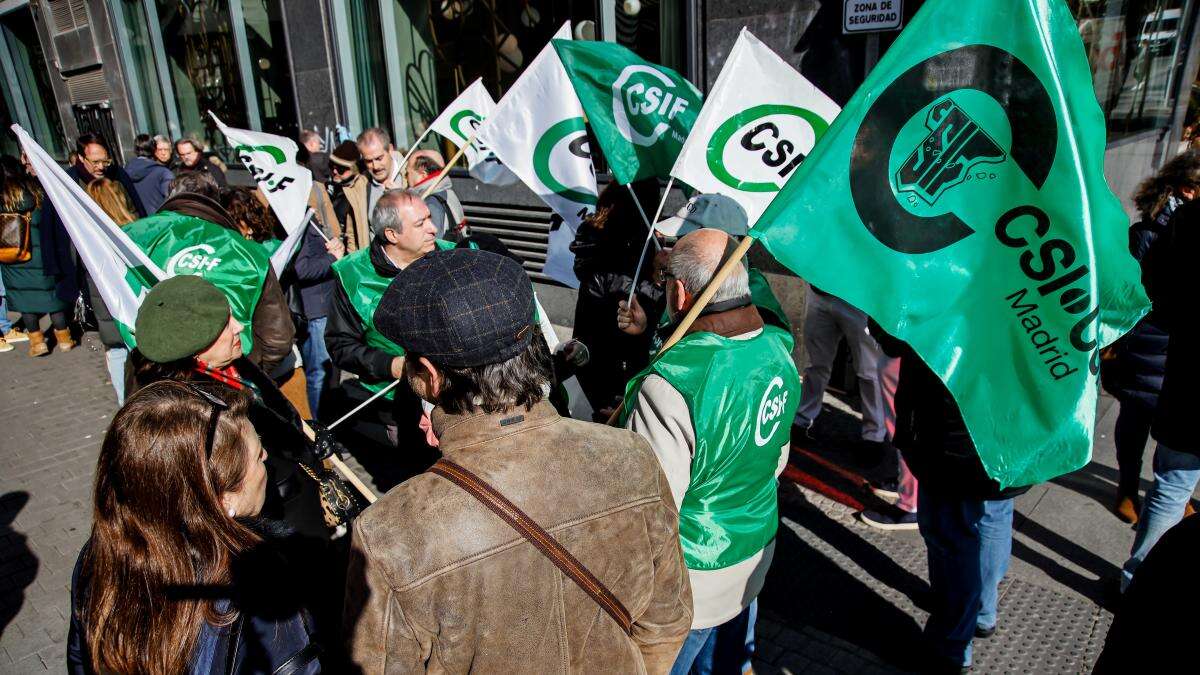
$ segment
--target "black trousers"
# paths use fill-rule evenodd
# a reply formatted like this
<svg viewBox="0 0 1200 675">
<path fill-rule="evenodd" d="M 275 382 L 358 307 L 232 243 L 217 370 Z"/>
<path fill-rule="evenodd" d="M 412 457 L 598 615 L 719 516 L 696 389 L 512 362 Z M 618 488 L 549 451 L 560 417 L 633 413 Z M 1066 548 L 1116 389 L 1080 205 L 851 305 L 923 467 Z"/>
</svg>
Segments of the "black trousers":
<svg viewBox="0 0 1200 675">
<path fill-rule="evenodd" d="M 1118 417 L 1115 423 L 1114 437 L 1119 474 L 1118 495 L 1122 497 L 1137 497 L 1145 448 L 1150 432 L 1154 414 L 1154 406 L 1150 401 L 1137 397 L 1126 397 L 1121 400 Z"/>
</svg>

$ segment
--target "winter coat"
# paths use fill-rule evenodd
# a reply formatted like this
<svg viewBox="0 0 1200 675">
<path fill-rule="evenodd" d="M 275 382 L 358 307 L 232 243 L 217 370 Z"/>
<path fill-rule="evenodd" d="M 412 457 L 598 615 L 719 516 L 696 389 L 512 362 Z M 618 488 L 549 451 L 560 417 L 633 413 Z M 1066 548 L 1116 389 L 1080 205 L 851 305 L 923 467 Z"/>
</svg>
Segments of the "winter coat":
<svg viewBox="0 0 1200 675">
<path fill-rule="evenodd" d="M 991 500 L 1015 497 L 1029 490 L 1029 486 L 1000 489 L 999 483 L 987 475 L 955 400 L 943 382 L 906 343 L 886 333 L 873 321 L 869 321 L 870 332 L 887 356 L 901 359 L 899 379 L 895 396 L 896 426 L 893 441 L 922 489 L 944 496 L 972 500 Z"/>
<path fill-rule="evenodd" d="M 313 674 L 322 672 L 323 650 L 311 609 L 322 600 L 313 592 L 323 579 L 322 570 L 313 568 L 314 558 L 328 560 L 327 551 L 296 535 L 283 523 L 260 518 L 252 518 L 241 521 L 264 538 L 260 544 L 233 561 L 231 586 L 219 590 L 215 601 L 220 610 L 237 609 L 240 617 L 229 627 L 215 627 L 203 622 L 196 644 L 190 671 L 196 675 L 215 675 L 277 672 L 290 659 L 295 667 L 281 671 L 296 674 Z M 90 539 L 80 552 L 72 576 L 70 597 L 72 606 L 67 639 L 67 671 L 69 675 L 94 675 L 81 614 L 87 598 L 89 581 L 83 573 L 83 561 L 91 544 Z"/>
<path fill-rule="evenodd" d="M 11 311 L 39 314 L 69 310 L 72 304 L 56 294 L 57 285 L 55 275 L 47 269 L 47 251 L 42 234 L 44 209 L 35 207 L 34 195 L 25 192 L 21 203 L 17 204 L 15 212 L 28 214 L 30 220 L 31 258 L 25 262 L 0 265 L 8 307 Z M 53 249 L 49 249 L 49 257 L 53 259 Z"/>
<path fill-rule="evenodd" d="M 295 336 L 295 328 L 287 301 L 274 270 L 267 272 L 261 296 L 252 314 L 251 323 L 253 346 L 248 358 L 265 371 L 270 372 L 291 354 Z M 226 210 L 213 199 L 194 193 L 181 193 L 167 200 L 160 209 L 203 219 L 234 231 L 239 232 Z"/>
<path fill-rule="evenodd" d="M 368 247 L 372 240 L 369 224 L 369 212 L 367 207 L 370 178 L 362 174 L 358 174 L 344 186 L 336 186 L 332 198 L 333 204 L 347 238 L 347 251 L 352 252 Z"/>
<path fill-rule="evenodd" d="M 459 241 L 466 233 L 462 231 L 466 224 L 465 212 L 459 199 L 453 189 L 451 180 L 447 172 L 438 182 L 436 186 L 425 200 L 425 204 L 430 210 L 431 220 L 436 228 L 438 238 L 450 241 Z M 428 181 L 433 179 L 434 175 L 411 187 L 422 193 L 428 188 Z"/>
<path fill-rule="evenodd" d="M 1174 450 L 1200 455 L 1200 437 L 1192 423 L 1200 404 L 1200 323 L 1195 318 L 1196 261 L 1200 256 L 1200 201 L 1193 201 L 1178 208 L 1171 219 L 1169 238 L 1156 256 L 1145 287 L 1153 304 L 1156 319 L 1170 334 L 1163 386 L 1157 404 L 1151 435 L 1159 442 Z"/>
<path fill-rule="evenodd" d="M 224 170 L 213 157 L 202 156 L 197 165 L 193 167 L 186 166 L 180 162 L 174 167 L 174 172 L 177 174 L 187 171 L 192 171 L 206 173 L 210 175 L 219 188 L 223 188 L 228 186 L 228 181 Z"/>
<path fill-rule="evenodd" d="M 435 408 L 431 422 L 445 456 L 488 483 L 549 532 L 629 609 L 633 623 L 631 636 L 536 547 L 459 486 L 436 474 L 424 473 L 396 486 L 355 521 L 347 581 L 346 626 L 352 659 L 365 675 L 421 672 L 486 673 L 549 672 L 668 673 L 692 623 L 692 598 L 679 541 L 678 516 L 669 486 L 648 443 L 632 432 L 560 417 L 545 401 L 507 412 L 452 415 Z"/>
<path fill-rule="evenodd" d="M 104 176 L 119 183 L 125 190 L 137 218 L 145 217 L 150 213 L 146 209 L 130 176 L 122 167 L 116 164 L 112 164 L 104 172 Z M 68 174 L 84 188 L 95 178 L 77 162 L 67 170 Z"/>
<path fill-rule="evenodd" d="M 299 250 L 292 263 L 292 275 L 294 279 L 294 287 L 299 291 L 304 318 L 310 320 L 328 316 L 332 296 L 338 283 L 331 266 L 336 259 L 326 249 L 324 240 L 312 226 L 306 228 Z"/>
<path fill-rule="evenodd" d="M 151 158 L 137 157 L 126 166 L 126 170 L 133 183 L 135 191 L 140 199 L 147 213 L 152 214 L 158 211 L 168 194 L 170 184 L 174 177 L 173 172 L 167 167 Z"/>
</svg>

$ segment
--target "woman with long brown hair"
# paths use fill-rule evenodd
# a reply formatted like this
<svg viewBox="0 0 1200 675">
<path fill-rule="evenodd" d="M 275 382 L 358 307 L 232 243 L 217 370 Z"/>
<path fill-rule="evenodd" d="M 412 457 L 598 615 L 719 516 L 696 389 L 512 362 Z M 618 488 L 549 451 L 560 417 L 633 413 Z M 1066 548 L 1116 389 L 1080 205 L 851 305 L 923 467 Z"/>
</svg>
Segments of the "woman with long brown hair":
<svg viewBox="0 0 1200 675">
<path fill-rule="evenodd" d="M 313 673 L 320 671 L 319 652 L 311 638 L 306 612 L 296 601 L 297 594 L 286 578 L 286 562 L 277 557 L 267 566 L 262 551 L 269 541 L 252 521 L 264 504 L 267 484 L 265 453 L 247 417 L 248 397 L 236 391 L 163 380 L 135 393 L 111 422 L 99 455 L 94 490 L 94 523 L 91 537 L 80 554 L 72 584 L 72 617 L 68 642 L 68 663 L 71 673 L 146 673 L 150 674 L 272 672 L 291 658 L 304 665 L 288 672 Z"/>
<path fill-rule="evenodd" d="M 88 185 L 86 189 L 89 195 L 114 222 L 120 226 L 127 225 L 137 219 L 136 211 L 123 186 L 117 181 L 107 178 L 100 178 L 92 180 Z"/>
</svg>

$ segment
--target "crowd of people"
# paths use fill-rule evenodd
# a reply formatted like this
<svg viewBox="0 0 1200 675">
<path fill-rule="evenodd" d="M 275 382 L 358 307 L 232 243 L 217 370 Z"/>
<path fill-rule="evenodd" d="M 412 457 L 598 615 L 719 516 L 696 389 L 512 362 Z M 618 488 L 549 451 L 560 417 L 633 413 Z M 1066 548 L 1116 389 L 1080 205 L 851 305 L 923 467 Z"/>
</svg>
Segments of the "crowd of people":
<svg viewBox="0 0 1200 675">
<path fill-rule="evenodd" d="M 1013 498 L 1029 487 L 1003 489 L 985 473 L 956 403 L 938 376 L 907 346 L 842 299 L 811 287 L 803 330 L 809 362 L 800 376 L 787 316 L 760 270 L 738 264 L 675 343 L 662 348 L 749 229 L 745 211 L 730 198 L 702 193 L 654 228 L 662 250 L 648 247 L 639 209 L 651 211 L 661 197 L 657 181 L 605 188 L 572 245 L 580 285 L 571 341 L 557 341 L 520 259 L 496 237 L 473 231 L 437 151 L 399 152 L 383 129 L 369 129 L 327 151 L 311 131 L 300 135 L 301 159 L 313 171 L 312 224 L 282 275 L 260 261 L 286 235 L 260 190 L 231 184 L 221 163 L 196 140 L 139 135 L 134 159 L 122 167 L 99 134 L 79 137 L 68 173 L 115 223 L 140 242 L 147 231 L 226 238 L 249 260 L 240 281 L 253 287 L 253 302 L 243 308 L 216 277 L 181 275 L 158 282 L 142 300 L 131 349 L 28 162 L 0 157 L 2 216 L 27 231 L 28 255 L 2 265 L 1 352 L 25 341 L 33 358 L 76 347 L 84 330 L 97 330 L 120 408 L 105 435 L 95 474 L 94 526 L 73 574 L 68 661 L 71 673 L 525 671 L 743 673 L 752 665 L 758 597 L 772 562 L 779 519 L 776 485 L 796 438 L 812 440 L 840 340 L 848 345 L 861 405 L 864 450 L 895 464 L 895 479 L 871 487 L 894 506 L 861 512 L 863 523 L 887 530 L 919 529 L 927 545 L 931 591 L 924 672 L 959 672 L 971 667 L 973 640 L 992 637 L 998 624 L 998 588 L 1012 552 Z M 1154 546 L 1183 515 L 1200 475 L 1200 450 L 1185 427 L 1196 369 L 1185 275 L 1200 212 L 1200 153 L 1192 150 L 1167 163 L 1135 196 L 1143 217 L 1129 232 L 1155 310 L 1104 357 L 1103 384 L 1121 403 L 1115 438 L 1121 475 L 1113 512 L 1139 528 L 1121 578 L 1129 612 L 1119 612 L 1102 665 L 1118 671 L 1155 623 L 1142 568 L 1187 574 L 1163 559 L 1189 549 L 1175 533 Z M 399 483 L 369 506 L 329 465 L 362 442 L 383 448 Z M 563 382 L 574 375 L 595 414 L 590 421 L 571 419 Z M 1142 455 L 1149 435 L 1157 439 L 1153 486 L 1139 505 Z M 335 430 L 326 425 L 375 395 L 380 398 Z"/>
</svg>

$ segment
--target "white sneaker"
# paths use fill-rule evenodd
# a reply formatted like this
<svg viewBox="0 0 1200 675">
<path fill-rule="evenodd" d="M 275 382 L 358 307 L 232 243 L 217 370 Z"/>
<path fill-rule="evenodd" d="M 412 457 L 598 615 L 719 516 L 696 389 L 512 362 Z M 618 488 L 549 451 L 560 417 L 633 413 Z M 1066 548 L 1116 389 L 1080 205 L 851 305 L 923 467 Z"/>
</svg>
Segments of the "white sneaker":
<svg viewBox="0 0 1200 675">
<path fill-rule="evenodd" d="M 3 335 L 3 339 L 9 343 L 20 342 L 29 340 L 28 333 L 14 328 Z"/>
<path fill-rule="evenodd" d="M 8 352 L 13 350 L 15 348 L 7 342 L 5 338 L 0 337 L 0 353 Z"/>
</svg>

